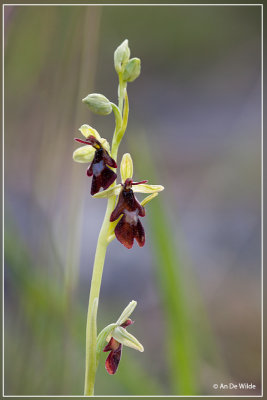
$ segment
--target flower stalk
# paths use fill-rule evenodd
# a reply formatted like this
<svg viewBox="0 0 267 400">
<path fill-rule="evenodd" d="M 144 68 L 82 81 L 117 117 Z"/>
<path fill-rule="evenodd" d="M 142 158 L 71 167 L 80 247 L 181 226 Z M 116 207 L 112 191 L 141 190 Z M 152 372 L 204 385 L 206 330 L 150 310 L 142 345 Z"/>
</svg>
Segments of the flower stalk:
<svg viewBox="0 0 267 400">
<path fill-rule="evenodd" d="M 94 262 L 89 299 L 86 329 L 86 359 L 85 376 L 84 395 L 94 395 L 94 386 L 96 371 L 96 347 L 89 345 L 95 341 L 95 332 L 94 325 L 91 324 L 91 318 L 94 299 L 99 299 L 103 271 L 107 247 L 111 241 L 109 232 L 110 224 L 110 216 L 115 207 L 116 197 L 115 195 L 108 199 L 106 211 L 98 239 L 97 244 Z M 116 124 L 113 139 L 111 151 L 111 156 L 116 162 L 120 143 L 127 126 L 129 109 L 128 98 L 126 90 L 127 84 L 122 81 L 122 74 L 119 74 L 119 80 L 118 97 L 119 107 L 112 103 L 111 104 L 114 112 Z M 126 98 L 125 102 L 124 113 L 123 113 L 124 97 Z M 117 184 L 115 180 L 114 185 Z M 121 116 L 123 114 L 123 120 Z"/>
</svg>

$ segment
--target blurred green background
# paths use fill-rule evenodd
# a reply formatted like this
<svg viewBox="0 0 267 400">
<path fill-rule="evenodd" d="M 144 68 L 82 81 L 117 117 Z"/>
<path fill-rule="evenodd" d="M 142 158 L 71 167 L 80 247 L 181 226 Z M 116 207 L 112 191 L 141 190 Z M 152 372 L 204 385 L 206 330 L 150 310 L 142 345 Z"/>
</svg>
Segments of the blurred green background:
<svg viewBox="0 0 267 400">
<path fill-rule="evenodd" d="M 132 318 L 136 321 L 130 331 L 144 344 L 144 354 L 125 348 L 117 375 L 109 377 L 104 368 L 105 354 L 101 359 L 97 375 L 96 395 L 227 394 L 213 389 L 213 383 L 253 382 L 257 390 L 237 390 L 234 394 L 261 394 L 261 260 L 260 256 L 261 120 L 261 47 L 260 6 L 212 6 L 135 6 L 5 6 L 5 261 L 5 365 L 5 395 L 83 394 L 86 311 L 96 242 L 107 201 L 91 199 L 86 166 L 72 162 L 72 152 L 77 146 L 73 140 L 83 122 L 94 126 L 104 138 L 111 140 L 114 126 L 113 116 L 93 116 L 80 100 L 92 91 L 102 93 L 115 103 L 117 99 L 117 79 L 113 65 L 113 51 L 127 37 L 132 56 L 141 58 L 142 76 L 128 86 L 130 113 L 128 129 L 118 157 L 128 150 L 133 156 L 136 180 L 149 179 L 151 184 L 164 184 L 165 191 L 147 207 L 147 217 L 143 219 L 147 237 L 146 246 L 141 249 L 136 244 L 130 252 L 115 240 L 108 249 L 100 298 L 98 329 L 116 320 L 124 307 L 134 298 L 139 303 Z"/>
</svg>

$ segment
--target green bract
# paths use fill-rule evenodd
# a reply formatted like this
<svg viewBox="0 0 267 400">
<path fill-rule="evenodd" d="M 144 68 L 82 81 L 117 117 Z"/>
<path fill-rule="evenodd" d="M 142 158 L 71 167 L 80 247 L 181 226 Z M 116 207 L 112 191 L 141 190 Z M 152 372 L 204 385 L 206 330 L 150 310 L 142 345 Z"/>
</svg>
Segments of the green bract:
<svg viewBox="0 0 267 400">
<path fill-rule="evenodd" d="M 141 62 L 139 58 L 131 58 L 127 63 L 123 72 L 123 80 L 128 82 L 132 82 L 140 75 L 141 69 Z"/>
<path fill-rule="evenodd" d="M 111 113 L 112 111 L 112 107 L 110 102 L 105 96 L 101 94 L 93 93 L 94 94 L 90 94 L 82 100 L 82 102 L 88 105 L 91 111 L 97 114 L 103 115 L 107 115 Z"/>
</svg>

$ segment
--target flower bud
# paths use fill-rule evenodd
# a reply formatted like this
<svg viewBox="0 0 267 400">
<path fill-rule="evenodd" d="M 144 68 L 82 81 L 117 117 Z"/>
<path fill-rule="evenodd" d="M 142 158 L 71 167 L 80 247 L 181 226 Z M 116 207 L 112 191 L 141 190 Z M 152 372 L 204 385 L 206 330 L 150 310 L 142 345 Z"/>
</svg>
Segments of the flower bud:
<svg viewBox="0 0 267 400">
<path fill-rule="evenodd" d="M 124 66 L 128 61 L 130 57 L 130 50 L 128 46 L 128 41 L 127 39 L 123 41 L 120 46 L 118 46 L 114 53 L 114 63 L 115 69 L 117 72 L 118 73 L 122 72 L 124 68 Z"/>
<path fill-rule="evenodd" d="M 91 111 L 97 114 L 103 115 L 107 115 L 111 113 L 112 111 L 112 107 L 110 101 L 103 95 L 95 93 L 91 94 L 90 94 L 82 100 L 82 102 L 88 105 Z"/>
<path fill-rule="evenodd" d="M 127 63 L 123 72 L 123 80 L 129 82 L 131 82 L 135 80 L 140 75 L 141 69 L 141 62 L 139 58 L 131 58 Z"/>
</svg>

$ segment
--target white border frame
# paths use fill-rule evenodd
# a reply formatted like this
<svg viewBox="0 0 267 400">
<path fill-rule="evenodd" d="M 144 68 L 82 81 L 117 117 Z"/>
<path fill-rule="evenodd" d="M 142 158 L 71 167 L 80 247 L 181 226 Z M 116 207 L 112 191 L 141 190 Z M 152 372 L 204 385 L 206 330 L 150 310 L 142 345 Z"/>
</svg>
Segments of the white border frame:
<svg viewBox="0 0 267 400">
<path fill-rule="evenodd" d="M 184 398 L 182 397 L 191 398 L 263 398 L 263 324 L 263 219 L 264 215 L 263 208 L 263 3 L 245 4 L 213 4 L 209 3 L 201 4 L 180 4 L 176 3 L 158 4 L 154 3 L 136 4 L 119 3 L 111 4 L 95 4 L 97 3 L 87 4 L 29 4 L 25 3 L 21 4 L 13 3 L 15 4 L 3 4 L 2 7 L 2 180 L 3 184 L 2 201 L 2 214 L 3 218 L 2 227 L 2 327 L 3 325 L 2 334 L 2 394 L 3 398 L 7 397 L 26 398 L 73 398 L 90 397 L 85 395 L 5 395 L 4 392 L 4 16 L 5 6 L 79 6 L 98 6 L 96 7 L 108 6 L 112 7 L 117 6 L 154 6 L 158 7 L 195 6 L 208 6 L 212 7 L 217 6 L 254 6 L 261 8 L 261 353 L 261 395 L 256 395 L 176 395 L 110 395 L 106 396 L 102 395 L 94 395 L 93 397 L 103 398 L 104 397 L 111 398 L 122 397 L 137 398 L 141 397 L 150 398 Z"/>
</svg>

